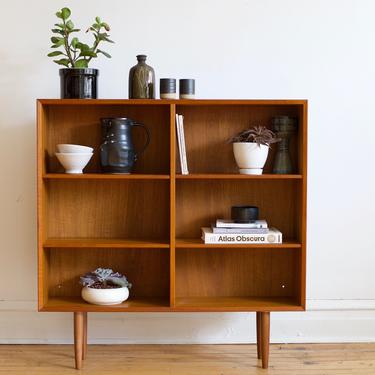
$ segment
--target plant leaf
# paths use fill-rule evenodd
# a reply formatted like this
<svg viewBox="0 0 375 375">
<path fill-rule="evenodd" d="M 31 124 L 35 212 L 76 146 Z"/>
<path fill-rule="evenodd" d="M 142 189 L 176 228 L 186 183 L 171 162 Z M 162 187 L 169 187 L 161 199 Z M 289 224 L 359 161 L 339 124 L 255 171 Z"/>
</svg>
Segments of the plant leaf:
<svg viewBox="0 0 375 375">
<path fill-rule="evenodd" d="M 59 18 L 63 19 L 62 12 L 60 11 L 56 12 L 55 15 Z"/>
<path fill-rule="evenodd" d="M 69 67 L 70 62 L 69 59 L 61 59 L 59 60 L 52 60 L 56 63 L 60 65 L 62 65 L 68 67 Z"/>
<path fill-rule="evenodd" d="M 64 54 L 63 52 L 59 51 L 52 51 L 54 52 L 50 52 L 47 56 L 52 57 Z"/>
<path fill-rule="evenodd" d="M 94 271 L 92 272 L 100 279 L 98 280 L 102 281 L 109 279 L 107 278 L 113 275 L 113 270 L 108 268 L 98 268 Z"/>
<path fill-rule="evenodd" d="M 66 26 L 68 29 L 70 31 L 74 29 L 74 25 L 72 21 L 70 20 L 68 20 L 66 24 Z"/>
<path fill-rule="evenodd" d="M 109 34 L 105 32 L 101 33 L 98 34 L 99 38 L 99 39 L 104 40 L 104 38 L 109 37 Z"/>
<path fill-rule="evenodd" d="M 95 19 L 95 20 L 97 24 L 101 24 L 101 20 L 100 17 L 97 16 Z"/>
<path fill-rule="evenodd" d="M 65 27 L 64 24 L 60 24 L 56 23 L 53 25 L 62 29 L 66 28 Z"/>
<path fill-rule="evenodd" d="M 54 45 L 59 47 L 60 46 L 64 45 L 64 40 L 61 40 L 55 43 L 54 44 Z"/>
<path fill-rule="evenodd" d="M 52 38 L 50 39 L 52 43 L 56 44 L 60 42 L 60 41 L 64 41 L 64 39 L 60 37 L 58 37 L 52 36 L 54 37 L 50 37 Z"/>
<path fill-rule="evenodd" d="M 99 40 L 102 41 L 106 41 L 112 43 L 113 43 L 115 42 L 109 39 L 109 34 L 105 33 L 99 33 L 98 36 Z"/>
<path fill-rule="evenodd" d="M 92 272 L 86 274 L 85 275 L 80 277 L 80 283 L 84 286 L 90 286 L 96 282 L 98 281 L 98 279 L 96 275 Z"/>
<path fill-rule="evenodd" d="M 55 33 L 62 35 L 64 35 L 64 31 L 60 29 L 51 29 L 52 32 Z"/>
<path fill-rule="evenodd" d="M 80 42 L 78 43 L 77 43 L 76 47 L 82 51 L 90 50 L 90 47 L 86 44 Z"/>
<path fill-rule="evenodd" d="M 77 37 L 73 37 L 75 38 L 72 38 L 71 42 L 71 46 L 75 49 L 76 49 L 78 44 L 79 44 L 79 41 Z"/>
<path fill-rule="evenodd" d="M 97 55 L 94 51 L 90 50 L 82 50 L 79 56 L 80 57 L 97 57 Z"/>
<path fill-rule="evenodd" d="M 99 50 L 98 48 L 97 53 L 101 53 L 102 54 L 108 58 L 111 58 L 112 56 L 106 52 L 102 50 Z"/>
<path fill-rule="evenodd" d="M 75 61 L 74 66 L 74 67 L 81 68 L 87 68 L 88 66 L 88 62 L 86 60 L 82 59 Z"/>
<path fill-rule="evenodd" d="M 67 20 L 70 17 L 71 13 L 70 9 L 66 7 L 65 7 L 61 9 L 61 17 L 63 20 Z"/>
<path fill-rule="evenodd" d="M 106 31 L 110 31 L 110 28 L 108 24 L 104 22 L 101 24 L 105 29 Z"/>
<path fill-rule="evenodd" d="M 86 31 L 87 34 L 90 30 L 91 31 L 93 32 L 95 37 L 96 37 L 98 30 L 96 29 L 92 26 L 90 26 Z"/>
<path fill-rule="evenodd" d="M 64 38 L 58 37 L 51 37 L 51 42 L 53 43 L 53 47 L 51 48 L 56 48 L 60 46 L 64 45 L 65 41 L 64 42 Z"/>
<path fill-rule="evenodd" d="M 111 276 L 107 278 L 108 282 L 109 282 L 114 285 L 117 285 L 121 287 L 128 287 L 130 290 L 131 286 L 131 285 L 127 280 L 125 276 L 119 277 L 115 277 Z"/>
</svg>

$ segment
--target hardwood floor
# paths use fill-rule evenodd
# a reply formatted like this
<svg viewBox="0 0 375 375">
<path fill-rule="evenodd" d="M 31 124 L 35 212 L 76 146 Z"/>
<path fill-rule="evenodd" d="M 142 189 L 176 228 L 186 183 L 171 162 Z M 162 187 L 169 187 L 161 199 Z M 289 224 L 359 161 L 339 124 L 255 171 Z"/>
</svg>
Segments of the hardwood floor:
<svg viewBox="0 0 375 375">
<path fill-rule="evenodd" d="M 268 371 L 260 368 L 261 362 L 257 360 L 256 345 L 90 345 L 83 369 L 79 371 L 74 369 L 74 354 L 72 345 L 0 345 L 0 374 L 41 375 L 79 374 L 100 375 L 142 375 L 146 374 L 161 375 L 239 375 L 266 374 L 289 375 L 375 375 L 375 344 L 302 344 L 284 345 L 272 344 L 270 348 L 270 365 Z"/>
</svg>

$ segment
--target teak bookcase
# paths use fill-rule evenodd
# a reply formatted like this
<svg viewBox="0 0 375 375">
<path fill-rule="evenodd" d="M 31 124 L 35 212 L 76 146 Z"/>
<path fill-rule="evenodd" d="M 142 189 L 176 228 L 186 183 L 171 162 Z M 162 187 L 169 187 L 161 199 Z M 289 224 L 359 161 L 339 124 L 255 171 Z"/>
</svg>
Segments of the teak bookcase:
<svg viewBox="0 0 375 375">
<path fill-rule="evenodd" d="M 87 349 L 87 312 L 216 312 L 235 311 L 256 312 L 258 353 L 264 368 L 268 366 L 270 311 L 300 311 L 305 309 L 307 142 L 307 100 L 37 100 L 38 144 L 38 251 L 39 311 L 56 312 L 74 312 L 76 368 L 80 368 Z M 254 125 L 270 126 L 272 116 L 288 115 L 298 118 L 298 131 L 291 141 L 291 154 L 296 174 L 278 175 L 271 173 L 276 145 L 272 148 L 262 176 L 239 175 L 233 156 L 232 146 L 225 141 L 239 131 Z M 129 117 L 146 125 L 151 131 L 151 143 L 137 163 L 133 175 L 101 174 L 99 162 L 99 146 L 102 142 L 100 123 L 101 117 Z M 283 232 L 284 243 L 273 245 L 207 245 L 202 242 L 200 228 L 208 225 L 216 219 L 230 216 L 230 207 L 236 204 L 259 205 L 261 217 Z M 87 304 L 80 297 L 79 276 L 98 267 L 108 267 L 123 273 L 133 284 L 129 299 L 121 305 L 101 306 Z M 73 143 L 94 146 L 95 154 L 82 175 L 65 175 L 54 154 L 58 143 Z M 185 130 L 189 175 L 181 175 L 175 136 L 175 113 L 184 115 Z M 143 143 L 143 133 L 134 129 L 135 145 Z"/>
</svg>

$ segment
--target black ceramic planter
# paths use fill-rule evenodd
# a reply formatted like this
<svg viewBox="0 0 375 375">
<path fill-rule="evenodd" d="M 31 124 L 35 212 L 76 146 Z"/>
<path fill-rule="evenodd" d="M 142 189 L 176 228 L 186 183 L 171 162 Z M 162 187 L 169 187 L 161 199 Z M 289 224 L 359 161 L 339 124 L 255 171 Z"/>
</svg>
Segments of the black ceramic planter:
<svg viewBox="0 0 375 375">
<path fill-rule="evenodd" d="M 97 97 L 98 80 L 99 70 L 90 68 L 64 68 L 59 70 L 60 78 L 60 90 L 62 99 L 96 99 Z"/>
</svg>

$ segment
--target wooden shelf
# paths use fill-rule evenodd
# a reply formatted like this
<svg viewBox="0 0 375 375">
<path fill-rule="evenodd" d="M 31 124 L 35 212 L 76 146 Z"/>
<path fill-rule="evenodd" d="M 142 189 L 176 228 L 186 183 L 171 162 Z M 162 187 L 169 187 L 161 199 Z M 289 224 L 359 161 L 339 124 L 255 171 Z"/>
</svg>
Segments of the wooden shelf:
<svg viewBox="0 0 375 375">
<path fill-rule="evenodd" d="M 50 297 L 45 305 L 39 307 L 39 311 L 48 312 L 74 312 L 78 311 L 93 312 L 172 312 L 186 312 L 193 311 L 197 312 L 240 311 L 302 311 L 305 309 L 297 303 L 293 298 L 285 297 L 177 297 L 175 306 L 170 308 L 169 299 L 160 297 L 158 298 L 153 297 L 131 298 L 123 303 L 118 305 L 102 306 L 86 303 L 81 297 Z"/>
<path fill-rule="evenodd" d="M 104 306 L 94 305 L 87 303 L 80 297 L 51 297 L 44 306 L 39 306 L 39 311 L 48 312 L 74 312 L 78 311 L 95 312 L 120 312 L 125 311 L 129 312 L 160 311 L 169 311 L 169 299 L 160 297 L 160 298 L 155 297 L 131 298 L 121 304 L 117 305 Z"/>
<path fill-rule="evenodd" d="M 166 180 L 170 179 L 170 176 L 165 174 L 115 174 L 93 173 L 74 174 L 56 173 L 48 173 L 43 176 L 44 179 L 54 179 L 77 180 L 86 180 L 94 179 L 98 180 L 102 179 L 107 180 L 116 180 L 120 179 L 131 180 Z M 176 174 L 176 179 L 186 180 L 203 179 L 207 179 L 250 180 L 279 180 L 302 179 L 302 175 L 298 174 L 271 174 L 253 175 L 231 174 L 192 174 L 186 175 Z"/>
<path fill-rule="evenodd" d="M 302 175 L 298 174 L 269 174 L 255 175 L 233 174 L 196 174 L 192 174 L 184 175 L 180 174 L 176 174 L 176 179 L 186 180 L 203 179 L 216 179 L 251 180 L 281 180 L 298 179 L 302 179 Z"/>
<path fill-rule="evenodd" d="M 305 309 L 301 306 L 299 306 L 295 299 L 287 297 L 176 297 L 176 309 L 188 311 L 271 311 L 302 311 Z"/>
<path fill-rule="evenodd" d="M 153 240 L 131 239 L 116 239 L 88 238 L 66 238 L 62 239 L 56 238 L 49 238 L 43 244 L 43 248 L 126 248 L 169 248 L 169 242 L 166 240 Z M 258 248 L 286 248 L 297 249 L 301 248 L 301 244 L 295 241 L 286 241 L 281 244 L 205 244 L 201 239 L 197 239 L 176 239 L 176 248 Z"/>
<path fill-rule="evenodd" d="M 202 239 L 196 238 L 188 239 L 176 239 L 176 248 L 251 248 L 255 249 L 264 248 L 284 248 L 297 249 L 301 248 L 301 243 L 294 241 L 286 241 L 281 244 L 205 244 Z"/>
<path fill-rule="evenodd" d="M 56 173 L 48 173 L 43 176 L 44 180 L 45 179 L 82 180 L 167 180 L 171 177 L 169 175 L 161 174 L 115 174 L 93 173 L 74 174 Z"/>
<path fill-rule="evenodd" d="M 153 240 L 131 239 L 114 239 L 92 238 L 50 238 L 45 241 L 43 245 L 44 248 L 111 248 L 169 248 L 169 242 L 161 240 Z"/>
</svg>

